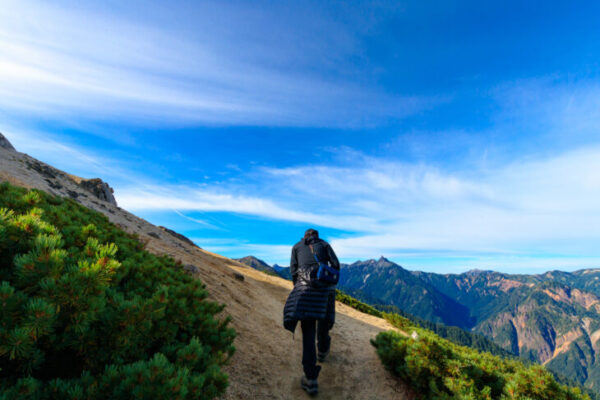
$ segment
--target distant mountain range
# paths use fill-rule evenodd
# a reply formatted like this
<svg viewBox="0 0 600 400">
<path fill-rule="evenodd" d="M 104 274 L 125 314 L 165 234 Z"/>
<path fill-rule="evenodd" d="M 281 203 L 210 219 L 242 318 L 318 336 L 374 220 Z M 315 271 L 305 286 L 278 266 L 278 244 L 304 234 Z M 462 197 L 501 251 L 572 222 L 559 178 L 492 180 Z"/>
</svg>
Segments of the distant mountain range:
<svg viewBox="0 0 600 400">
<path fill-rule="evenodd" d="M 515 275 L 489 271 L 472 270 L 461 274 L 438 274 L 407 270 L 382 257 L 378 260 L 358 261 L 349 265 L 343 264 L 339 288 L 369 303 L 395 306 L 405 312 L 427 320 L 457 327 L 483 335 L 513 354 L 544 364 L 549 368 L 595 390 L 600 390 L 600 339 L 600 269 L 589 269 L 572 272 L 552 271 L 537 275 Z M 278 267 L 268 267 L 280 276 L 290 279 L 289 268 Z"/>
<path fill-rule="evenodd" d="M 252 256 L 245 256 L 247 257 L 240 258 L 235 260 L 251 267 L 257 270 L 270 274 L 280 276 L 275 269 L 262 260 Z"/>
</svg>

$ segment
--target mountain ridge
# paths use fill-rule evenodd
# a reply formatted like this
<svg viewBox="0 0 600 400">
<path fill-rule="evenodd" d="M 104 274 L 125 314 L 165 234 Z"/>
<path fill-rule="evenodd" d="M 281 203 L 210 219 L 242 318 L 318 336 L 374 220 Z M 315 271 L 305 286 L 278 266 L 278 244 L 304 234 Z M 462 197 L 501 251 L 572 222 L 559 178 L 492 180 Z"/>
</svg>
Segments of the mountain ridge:
<svg viewBox="0 0 600 400">
<path fill-rule="evenodd" d="M 544 364 L 549 368 L 565 375 L 588 387 L 597 389 L 600 385 L 600 365 L 596 362 L 600 344 L 600 271 L 596 269 L 583 269 L 574 272 L 550 271 L 540 274 L 509 274 L 493 271 L 472 270 L 459 274 L 439 274 L 416 271 L 410 271 L 411 275 L 420 280 L 419 287 L 430 288 L 428 292 L 416 291 L 420 296 L 411 300 L 404 296 L 384 299 L 404 310 L 410 310 L 412 314 L 435 322 L 443 317 L 440 313 L 441 308 L 422 309 L 422 305 L 430 301 L 434 289 L 468 309 L 468 318 L 457 320 L 457 326 L 486 336 L 505 349 L 524 358 Z M 377 294 L 390 292 L 390 286 L 402 286 L 395 282 L 374 279 L 370 276 L 361 286 L 354 287 L 372 296 L 382 298 Z M 366 272 L 345 279 L 359 282 L 366 276 Z M 345 271 L 352 276 L 360 270 L 353 268 Z M 379 273 L 376 269 L 368 274 Z"/>
</svg>

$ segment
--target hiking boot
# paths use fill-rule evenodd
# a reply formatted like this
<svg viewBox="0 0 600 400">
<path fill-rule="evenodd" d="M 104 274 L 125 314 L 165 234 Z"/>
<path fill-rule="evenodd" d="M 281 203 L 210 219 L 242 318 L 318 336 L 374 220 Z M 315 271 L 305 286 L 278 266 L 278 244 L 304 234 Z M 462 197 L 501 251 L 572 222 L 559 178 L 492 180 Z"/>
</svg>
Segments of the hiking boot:
<svg viewBox="0 0 600 400">
<path fill-rule="evenodd" d="M 314 396 L 318 394 L 318 383 L 317 379 L 307 379 L 306 376 L 302 376 L 301 381 L 301 386 L 303 390 L 307 392 L 310 396 Z"/>
<path fill-rule="evenodd" d="M 329 353 L 329 350 L 325 352 L 318 352 L 317 358 L 319 362 L 324 362 L 327 357 Z"/>
</svg>

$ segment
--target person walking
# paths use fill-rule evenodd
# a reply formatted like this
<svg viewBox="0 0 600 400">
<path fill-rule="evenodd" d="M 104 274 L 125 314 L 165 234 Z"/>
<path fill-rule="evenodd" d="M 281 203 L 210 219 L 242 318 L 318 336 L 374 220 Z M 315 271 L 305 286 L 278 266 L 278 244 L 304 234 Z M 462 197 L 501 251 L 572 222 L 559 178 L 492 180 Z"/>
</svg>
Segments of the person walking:
<svg viewBox="0 0 600 400">
<path fill-rule="evenodd" d="M 317 366 L 317 360 L 323 363 L 329 353 L 331 342 L 329 332 L 333 326 L 335 319 L 335 284 L 330 281 L 323 281 L 318 274 L 320 264 L 325 264 L 339 272 L 340 265 L 336 255 L 329 243 L 319 238 L 318 230 L 308 229 L 301 240 L 293 248 L 291 254 L 290 272 L 294 283 L 294 287 L 288 298 L 284 307 L 284 327 L 293 333 L 299 320 L 301 325 L 303 348 L 303 354 L 302 361 L 304 374 L 301 380 L 301 386 L 309 395 L 316 395 L 318 391 L 318 376 L 322 366 Z M 315 346 L 315 337 L 317 341 L 318 355 Z"/>
</svg>

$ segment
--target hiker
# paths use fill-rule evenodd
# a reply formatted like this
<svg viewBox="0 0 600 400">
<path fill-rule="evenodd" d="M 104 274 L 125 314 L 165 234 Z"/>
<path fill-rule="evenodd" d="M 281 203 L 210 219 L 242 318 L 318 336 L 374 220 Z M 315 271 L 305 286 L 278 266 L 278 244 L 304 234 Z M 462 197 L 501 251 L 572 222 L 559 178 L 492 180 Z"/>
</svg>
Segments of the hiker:
<svg viewBox="0 0 600 400">
<path fill-rule="evenodd" d="M 322 366 L 317 366 L 317 357 L 315 345 L 315 336 L 318 343 L 318 362 L 324 362 L 329 352 L 331 339 L 328 332 L 333 326 L 335 318 L 335 284 L 339 278 L 340 265 L 336 255 L 330 245 L 319 237 L 318 230 L 308 229 L 301 240 L 292 248 L 290 270 L 294 283 L 294 287 L 287 300 L 284 309 L 284 327 L 293 333 L 300 320 L 303 340 L 303 355 L 302 360 L 304 375 L 301 380 L 301 385 L 304 390 L 311 395 L 315 395 L 319 392 L 317 379 Z M 333 278 L 324 277 L 323 274 L 333 274 Z"/>
</svg>

